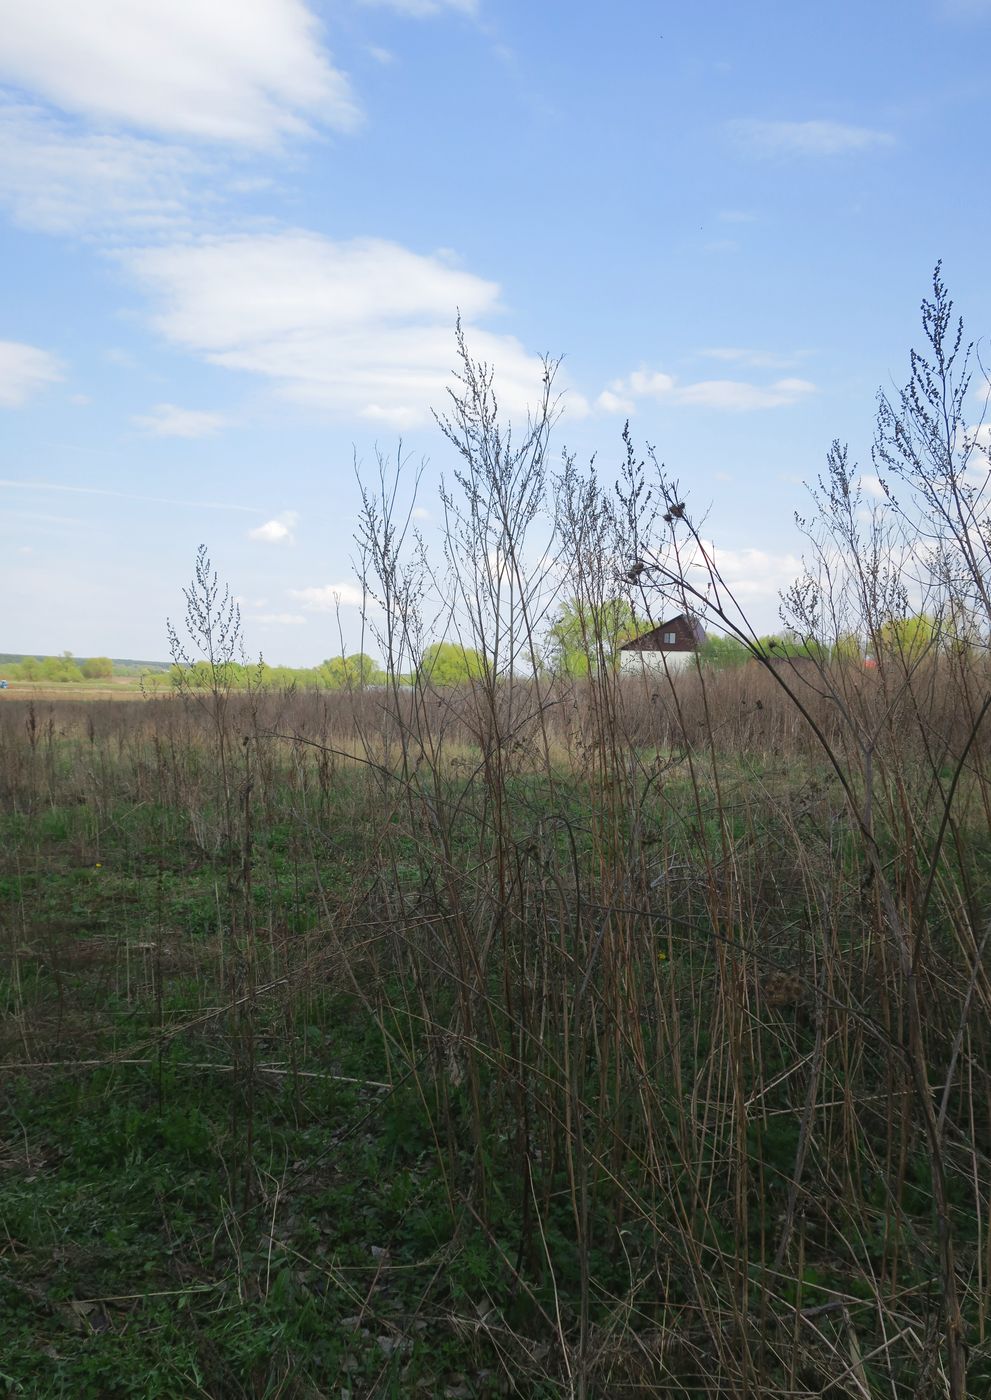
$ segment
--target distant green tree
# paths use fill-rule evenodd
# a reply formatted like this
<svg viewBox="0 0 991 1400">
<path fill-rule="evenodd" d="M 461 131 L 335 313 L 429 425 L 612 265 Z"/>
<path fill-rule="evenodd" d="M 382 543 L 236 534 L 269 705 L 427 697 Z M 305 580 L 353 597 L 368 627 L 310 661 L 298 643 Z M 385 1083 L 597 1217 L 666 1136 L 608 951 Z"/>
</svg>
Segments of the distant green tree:
<svg viewBox="0 0 991 1400">
<path fill-rule="evenodd" d="M 85 679 L 106 679 L 113 676 L 113 661 L 107 657 L 94 657 L 83 661 L 81 669 Z"/>
<path fill-rule="evenodd" d="M 455 643 L 437 642 L 428 647 L 424 654 L 420 669 L 420 676 L 436 685 L 459 684 L 482 676 L 484 672 L 483 658 L 478 652 Z"/>
<path fill-rule="evenodd" d="M 736 638 L 728 636 L 709 635 L 699 651 L 699 661 L 704 668 L 715 670 L 732 669 L 745 664 L 753 658 L 749 648 Z"/>
<path fill-rule="evenodd" d="M 40 664 L 40 670 L 37 679 L 46 682 L 66 683 L 83 681 L 83 674 L 70 652 L 64 652 L 61 656 L 45 658 Z"/>
<path fill-rule="evenodd" d="M 587 605 L 573 599 L 561 605 L 551 623 L 548 633 L 551 668 L 555 673 L 572 678 L 587 677 L 601 665 L 608 670 L 619 665 L 619 649 L 622 643 L 637 635 L 638 627 L 630 604 L 622 599 L 612 599 L 598 605 Z"/>
<path fill-rule="evenodd" d="M 879 640 L 881 653 L 888 658 L 896 658 L 910 664 L 918 661 L 928 652 L 935 652 L 939 638 L 939 626 L 935 619 L 925 613 L 893 618 L 883 624 L 880 630 Z"/>
<path fill-rule="evenodd" d="M 320 683 L 332 689 L 350 689 L 383 683 L 384 673 L 372 658 L 363 653 L 356 653 L 349 656 L 339 656 L 325 660 L 317 670 Z"/>
<path fill-rule="evenodd" d="M 194 691 L 214 690 L 219 663 L 214 663 L 207 659 L 200 658 L 194 661 L 185 660 L 169 669 L 173 685 L 181 688 L 185 686 Z M 223 663 L 223 678 L 225 691 L 235 691 L 245 687 L 253 668 L 246 666 L 239 662 L 225 659 Z"/>
<path fill-rule="evenodd" d="M 758 639 L 758 646 L 767 657 L 774 658 L 810 658 L 823 663 L 828 661 L 830 652 L 826 644 L 814 638 L 804 638 L 788 632 L 769 634 Z"/>
<path fill-rule="evenodd" d="M 856 634 L 848 633 L 837 636 L 830 650 L 831 660 L 840 663 L 858 663 L 862 661 L 863 655 L 863 650 L 860 639 Z"/>
</svg>

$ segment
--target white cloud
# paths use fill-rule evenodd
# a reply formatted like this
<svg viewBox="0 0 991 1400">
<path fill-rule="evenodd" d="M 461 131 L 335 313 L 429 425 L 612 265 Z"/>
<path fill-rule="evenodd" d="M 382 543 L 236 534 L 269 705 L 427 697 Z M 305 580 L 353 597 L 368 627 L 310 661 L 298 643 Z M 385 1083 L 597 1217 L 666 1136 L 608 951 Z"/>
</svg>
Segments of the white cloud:
<svg viewBox="0 0 991 1400">
<path fill-rule="evenodd" d="M 289 596 L 298 601 L 304 610 L 312 612 L 336 612 L 339 607 L 361 607 L 364 600 L 361 588 L 352 582 L 343 582 L 317 586 L 288 590 Z"/>
<path fill-rule="evenodd" d="M 871 475 L 862 475 L 858 480 L 857 484 L 864 493 L 874 499 L 881 500 L 886 499 L 886 494 L 879 478 Z"/>
<path fill-rule="evenodd" d="M 282 136 L 306 132 L 314 119 L 344 130 L 354 126 L 359 116 L 345 76 L 333 67 L 321 43 L 319 22 L 303 0 L 174 0 L 162 4 L 147 0 L 0 0 L 0 77 L 69 111 L 93 118 L 185 137 L 266 146 Z"/>
<path fill-rule="evenodd" d="M 795 121 L 769 121 L 750 119 L 739 119 L 729 123 L 729 131 L 736 142 L 756 155 L 830 156 L 892 144 L 893 138 L 889 133 L 869 128 L 823 120 Z"/>
<path fill-rule="evenodd" d="M 472 16 L 478 13 L 478 0 L 361 0 L 366 7 L 387 8 L 408 17 L 417 19 L 433 17 L 446 11 L 453 11 Z"/>
<path fill-rule="evenodd" d="M 676 398 L 680 403 L 732 411 L 747 411 L 791 405 L 816 390 L 811 382 L 795 378 L 779 379 L 767 387 L 734 380 L 709 380 L 683 386 L 676 391 Z"/>
<path fill-rule="evenodd" d="M 755 548 L 731 549 L 717 548 L 711 541 L 703 541 L 705 552 L 714 565 L 727 588 L 746 609 L 750 605 L 774 600 L 803 573 L 802 560 L 794 553 L 788 552 L 775 553 Z M 709 574 L 702 557 L 698 555 L 687 563 L 688 578 L 697 586 L 704 589 Z"/>
<path fill-rule="evenodd" d="M 422 521 L 429 521 L 431 517 L 429 510 L 421 506 L 415 506 L 412 511 L 412 517 L 417 520 Z"/>
<path fill-rule="evenodd" d="M 169 403 L 156 404 L 149 414 L 136 416 L 131 420 L 135 425 L 152 436 L 194 439 L 214 436 L 228 424 L 227 418 L 219 413 L 206 411 L 185 409 Z"/>
<path fill-rule="evenodd" d="M 754 548 L 713 550 L 713 556 L 723 578 L 737 599 L 751 601 L 775 599 L 803 573 L 803 563 L 799 556 L 789 552 L 775 553 Z"/>
<path fill-rule="evenodd" d="M 302 230 L 282 233 L 217 237 L 131 251 L 125 258 L 160 306 L 154 324 L 168 340 L 220 366 L 269 377 L 285 397 L 332 412 L 404 427 L 428 418 L 430 406 L 444 407 L 455 355 L 453 325 L 460 308 L 470 352 L 495 366 L 500 400 L 511 415 L 521 414 L 540 394 L 544 366 L 512 337 L 480 329 L 477 318 L 499 311 L 498 285 L 455 266 L 442 255 L 424 256 L 387 241 L 368 238 L 339 243 Z M 584 399 L 571 394 L 566 405 L 574 416 L 588 411 Z"/>
<path fill-rule="evenodd" d="M 193 199 L 190 183 L 194 175 L 206 173 L 208 166 L 202 159 L 176 146 L 128 135 L 80 132 L 75 125 L 47 114 L 36 107 L 0 99 L 0 200 L 8 207 L 17 224 L 55 234 L 80 231 L 133 237 L 186 228 Z"/>
<path fill-rule="evenodd" d="M 292 626 L 305 624 L 307 620 L 302 614 L 282 612 L 276 613 L 261 614 L 251 620 L 263 625 Z"/>
<path fill-rule="evenodd" d="M 49 384 L 62 378 L 58 361 L 49 352 L 27 344 L 11 341 L 0 341 L 0 407 L 17 407 L 24 403 L 29 397 Z"/>
<path fill-rule="evenodd" d="M 661 397 L 673 391 L 675 387 L 675 381 L 673 377 L 667 374 L 657 371 L 638 370 L 631 373 L 625 383 L 625 388 L 620 390 L 618 386 L 613 386 L 619 392 L 626 392 L 632 395 L 641 396 Z"/>
<path fill-rule="evenodd" d="M 292 543 L 294 539 L 293 531 L 299 519 L 297 511 L 287 511 L 257 527 L 248 531 L 247 537 L 252 540 L 268 543 Z"/>
<path fill-rule="evenodd" d="M 610 389 L 606 389 L 599 394 L 595 401 L 595 406 L 599 411 L 612 414 L 629 414 L 635 412 L 635 402 L 630 398 L 624 397 Z"/>
<path fill-rule="evenodd" d="M 596 401 L 598 407 L 605 412 L 631 412 L 637 398 L 650 398 L 662 402 L 732 411 L 749 411 L 791 405 L 816 390 L 810 381 L 794 378 L 783 378 L 766 385 L 726 379 L 706 380 L 681 385 L 671 376 L 662 372 L 642 369 L 630 374 L 627 378 L 613 381 Z"/>
</svg>

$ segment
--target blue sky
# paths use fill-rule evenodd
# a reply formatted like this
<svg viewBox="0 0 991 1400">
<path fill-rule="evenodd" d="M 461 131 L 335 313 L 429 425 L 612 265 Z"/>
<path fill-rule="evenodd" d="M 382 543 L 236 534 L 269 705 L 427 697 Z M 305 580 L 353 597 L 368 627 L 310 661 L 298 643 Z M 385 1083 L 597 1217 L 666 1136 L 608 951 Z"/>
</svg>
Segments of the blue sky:
<svg viewBox="0 0 991 1400">
<path fill-rule="evenodd" d="M 562 354 L 567 407 L 555 440 L 610 471 L 625 417 L 685 484 L 758 626 L 775 625 L 777 591 L 797 573 L 801 544 L 791 521 L 835 436 L 868 465 L 875 391 L 902 381 L 936 258 L 975 338 L 991 327 L 986 159 L 991 0 L 671 4 L 638 0 L 310 0 L 0 0 L 0 541 L 5 559 L 0 649 L 163 658 L 166 615 L 176 615 L 201 540 L 241 600 L 247 649 L 275 662 L 309 665 L 340 650 L 335 595 L 348 647 L 360 636 L 351 565 L 358 498 L 352 462 L 404 447 L 429 461 L 419 506 L 428 542 L 437 521 L 437 484 L 451 457 L 432 420 L 455 362 L 454 320 L 460 306 L 471 350 L 494 363 L 507 412 L 520 416 L 538 383 L 540 353 Z"/>
</svg>

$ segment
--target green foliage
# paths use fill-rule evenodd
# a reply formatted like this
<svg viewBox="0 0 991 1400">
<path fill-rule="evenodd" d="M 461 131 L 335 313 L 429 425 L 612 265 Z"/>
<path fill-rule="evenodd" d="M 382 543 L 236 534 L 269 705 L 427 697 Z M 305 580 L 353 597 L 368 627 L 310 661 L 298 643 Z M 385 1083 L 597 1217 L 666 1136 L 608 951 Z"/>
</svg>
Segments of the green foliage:
<svg viewBox="0 0 991 1400">
<path fill-rule="evenodd" d="M 882 625 L 878 641 L 882 656 L 891 659 L 897 659 L 907 664 L 915 664 L 927 654 L 936 654 L 939 642 L 939 625 L 934 618 L 926 614 L 917 614 L 889 620 Z"/>
<path fill-rule="evenodd" d="M 441 641 L 433 644 L 425 650 L 420 669 L 420 675 L 434 685 L 453 685 L 480 678 L 484 673 L 484 661 L 478 652 L 458 644 Z"/>
<path fill-rule="evenodd" d="M 835 657 L 851 658 L 860 656 L 859 641 L 854 637 L 841 637 L 833 648 L 818 640 L 798 637 L 790 632 L 764 635 L 757 640 L 756 649 L 768 658 L 808 658 L 824 664 Z M 710 634 L 700 650 L 700 664 L 712 670 L 727 670 L 739 667 L 754 659 L 754 651 L 735 637 Z"/>
<path fill-rule="evenodd" d="M 831 650 L 832 661 L 849 664 L 861 662 L 863 657 L 863 650 L 860 639 L 855 633 L 846 633 L 836 637 Z"/>
<path fill-rule="evenodd" d="M 752 653 L 742 642 L 733 637 L 710 634 L 698 653 L 701 666 L 714 670 L 725 670 L 738 668 L 752 659 Z"/>
<path fill-rule="evenodd" d="M 4 668 L 8 679 L 47 684 L 83 681 L 84 673 L 74 659 L 71 652 L 67 651 L 58 656 L 40 658 L 27 656 L 17 663 Z"/>
<path fill-rule="evenodd" d="M 557 674 L 574 679 L 586 677 L 598 669 L 613 670 L 619 666 L 619 646 L 637 635 L 639 629 L 630 604 L 622 599 L 608 600 L 600 605 L 587 604 L 574 598 L 560 606 L 548 630 L 548 643 L 552 668 Z"/>
<path fill-rule="evenodd" d="M 372 658 L 363 653 L 356 653 L 349 656 L 338 656 L 324 661 L 317 669 L 319 683 L 330 689 L 353 689 L 373 685 L 384 684 L 386 677 L 385 673 Z"/>
<path fill-rule="evenodd" d="M 814 638 L 804 638 L 788 632 L 764 635 L 758 639 L 758 647 L 765 656 L 772 658 L 797 658 L 811 659 L 823 664 L 830 660 L 830 649 L 827 644 Z"/>
<path fill-rule="evenodd" d="M 84 661 L 81 668 L 85 679 L 104 679 L 112 677 L 114 668 L 112 660 L 108 657 L 93 657 Z"/>
<path fill-rule="evenodd" d="M 53 682 L 57 683 L 76 682 L 83 680 L 83 673 L 73 658 L 71 652 L 66 651 L 59 657 L 48 657 L 40 665 L 40 672 L 37 678 L 43 682 Z"/>
<path fill-rule="evenodd" d="M 59 657 L 26 657 L 3 664 L 3 675 L 10 680 L 44 684 L 106 679 L 113 676 L 143 678 L 153 683 L 160 676 L 174 686 L 185 685 L 195 692 L 210 690 L 222 669 L 224 685 L 232 691 L 243 691 L 254 685 L 264 689 L 313 688 L 334 690 L 357 689 L 384 684 L 387 678 L 384 670 L 373 658 L 363 653 L 328 658 L 315 667 L 274 666 L 260 660 L 254 663 L 235 660 L 232 654 L 226 657 L 219 669 L 206 658 L 187 658 L 170 666 L 135 662 L 116 662 L 108 657 L 92 657 L 78 664 L 68 651 Z M 472 662 L 472 674 L 479 673 Z"/>
<path fill-rule="evenodd" d="M 270 665 L 262 661 L 253 664 L 231 661 L 225 665 L 226 681 L 232 691 L 243 691 L 252 686 L 263 689 L 290 688 L 342 690 L 385 684 L 386 674 L 374 660 L 365 654 L 357 653 L 349 656 L 329 658 L 315 668 L 297 668 Z M 194 691 L 210 689 L 213 673 L 209 662 L 201 659 L 187 666 L 173 667 L 170 673 L 173 685 L 184 684 Z"/>
</svg>

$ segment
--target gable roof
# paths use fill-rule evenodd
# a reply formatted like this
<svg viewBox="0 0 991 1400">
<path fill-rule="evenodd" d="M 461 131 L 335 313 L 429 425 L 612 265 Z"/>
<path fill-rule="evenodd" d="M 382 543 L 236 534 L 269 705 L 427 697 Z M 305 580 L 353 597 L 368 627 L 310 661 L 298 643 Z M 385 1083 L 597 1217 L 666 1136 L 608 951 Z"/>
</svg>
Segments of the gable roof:
<svg viewBox="0 0 991 1400">
<path fill-rule="evenodd" d="M 683 612 L 621 644 L 619 650 L 641 651 L 646 650 L 696 650 L 706 642 L 706 634 L 698 618 L 693 615 Z M 663 633 L 675 632 L 677 641 L 673 644 L 663 642 Z"/>
</svg>

